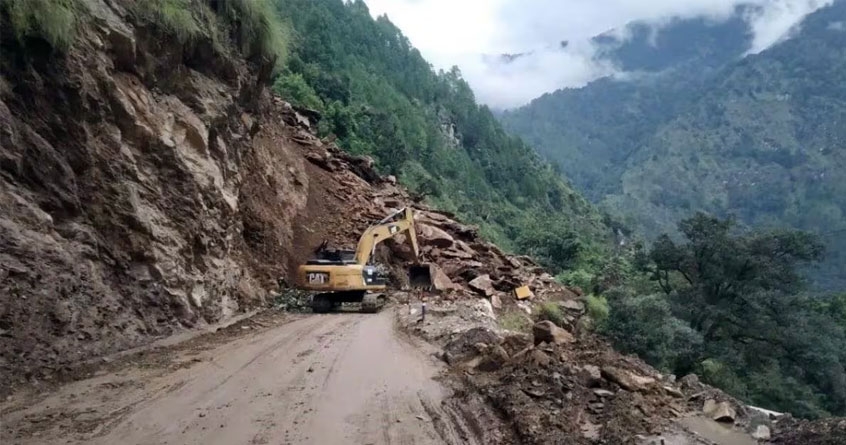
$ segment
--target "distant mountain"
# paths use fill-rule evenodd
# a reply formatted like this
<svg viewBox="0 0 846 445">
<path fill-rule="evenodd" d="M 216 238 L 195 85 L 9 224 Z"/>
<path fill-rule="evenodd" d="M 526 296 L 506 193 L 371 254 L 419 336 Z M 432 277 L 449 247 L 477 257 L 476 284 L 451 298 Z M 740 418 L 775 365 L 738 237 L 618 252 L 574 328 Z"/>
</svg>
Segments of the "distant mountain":
<svg viewBox="0 0 846 445">
<path fill-rule="evenodd" d="M 846 288 L 846 255 L 840 253 L 846 248 L 846 118 L 846 2 L 839 1 L 808 16 L 794 37 L 756 55 L 743 57 L 751 41 L 740 14 L 722 24 L 698 20 L 676 21 L 656 32 L 641 23 L 629 26 L 630 39 L 621 44 L 609 34 L 595 40 L 609 48 L 600 54 L 639 74 L 598 80 L 581 89 L 566 89 L 542 96 L 523 108 L 501 114 L 506 129 L 523 137 L 549 159 L 555 161 L 581 191 L 613 213 L 624 216 L 630 225 L 651 236 L 673 229 L 676 220 L 698 209 L 721 215 L 733 214 L 746 224 L 765 227 L 788 226 L 820 232 L 830 247 L 828 262 L 813 276 L 818 288 Z"/>
<path fill-rule="evenodd" d="M 668 23 L 660 25 L 644 22 L 633 22 L 621 30 L 610 31 L 594 38 L 592 42 L 600 47 L 599 57 L 613 62 L 625 72 L 641 71 L 654 72 L 670 69 L 677 69 L 685 65 L 692 65 L 700 69 L 718 67 L 741 57 L 749 47 L 752 41 L 752 36 L 747 21 L 742 17 L 750 11 L 750 6 L 736 8 L 735 14 L 727 20 L 722 21 L 706 18 L 682 19 L 674 18 Z"/>
</svg>

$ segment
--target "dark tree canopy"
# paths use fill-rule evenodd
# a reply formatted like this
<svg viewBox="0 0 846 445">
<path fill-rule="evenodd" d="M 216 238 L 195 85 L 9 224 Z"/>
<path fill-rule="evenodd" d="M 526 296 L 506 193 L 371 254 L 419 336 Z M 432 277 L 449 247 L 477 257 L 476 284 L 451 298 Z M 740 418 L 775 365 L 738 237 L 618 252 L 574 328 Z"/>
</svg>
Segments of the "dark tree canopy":
<svg viewBox="0 0 846 445">
<path fill-rule="evenodd" d="M 824 248 L 816 236 L 800 231 L 741 232 L 732 219 L 721 219 L 700 213 L 678 224 L 685 241 L 679 244 L 665 234 L 657 240 L 649 254 L 653 264 L 650 275 L 664 293 L 664 297 L 636 298 L 632 296 L 618 299 L 616 319 L 613 310 L 608 330 L 627 348 L 638 350 L 646 357 L 658 355 L 653 361 L 668 364 L 677 373 L 699 372 L 707 380 L 756 403 L 806 416 L 818 416 L 830 413 L 845 413 L 846 397 L 842 384 L 846 379 L 846 340 L 843 319 L 838 317 L 842 310 L 842 298 L 824 302 L 803 293 L 805 282 L 800 272 L 807 265 L 822 259 Z M 651 304 L 650 317 L 638 318 L 639 309 Z M 631 342 L 640 332 L 644 342 Z M 667 310 L 661 311 L 661 301 L 667 302 Z M 625 320 L 626 314 L 632 314 L 634 318 Z"/>
</svg>

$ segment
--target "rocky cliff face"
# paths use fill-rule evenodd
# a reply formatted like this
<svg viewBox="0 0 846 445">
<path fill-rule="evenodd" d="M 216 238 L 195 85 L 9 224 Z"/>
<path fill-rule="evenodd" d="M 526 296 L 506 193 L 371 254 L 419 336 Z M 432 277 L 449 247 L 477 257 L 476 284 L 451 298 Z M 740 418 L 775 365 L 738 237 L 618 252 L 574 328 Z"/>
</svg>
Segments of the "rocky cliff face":
<svg viewBox="0 0 846 445">
<path fill-rule="evenodd" d="M 234 57 L 202 40 L 183 46 L 135 22 L 127 7 L 132 1 L 90 1 L 92 18 L 80 28 L 73 47 L 65 54 L 52 53 L 34 43 L 25 49 L 5 28 L 0 56 L 0 267 L 0 380 L 36 378 L 60 370 L 62 366 L 107 352 L 127 348 L 182 327 L 219 319 L 262 303 L 278 277 L 284 276 L 305 254 L 294 240 L 299 218 L 307 217 L 307 201 L 312 187 L 304 158 L 293 153 L 298 148 L 290 139 L 293 129 L 278 122 L 284 112 L 262 90 L 270 67 Z"/>
</svg>

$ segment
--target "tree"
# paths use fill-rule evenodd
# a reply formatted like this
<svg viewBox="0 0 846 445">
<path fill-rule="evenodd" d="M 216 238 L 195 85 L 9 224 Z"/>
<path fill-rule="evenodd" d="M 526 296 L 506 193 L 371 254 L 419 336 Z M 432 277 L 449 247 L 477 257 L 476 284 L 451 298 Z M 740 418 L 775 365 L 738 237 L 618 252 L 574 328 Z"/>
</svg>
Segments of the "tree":
<svg viewBox="0 0 846 445">
<path fill-rule="evenodd" d="M 578 235 L 570 229 L 565 221 L 553 221 L 531 225 L 521 232 L 517 240 L 517 248 L 534 257 L 552 272 L 556 274 L 571 266 L 577 258 L 583 247 Z"/>
<path fill-rule="evenodd" d="M 652 277 L 664 292 L 673 316 L 687 324 L 701 339 L 702 345 L 693 361 L 705 380 L 733 391 L 739 396 L 776 409 L 790 410 L 801 416 L 814 417 L 833 412 L 842 413 L 846 405 L 845 380 L 846 336 L 833 315 L 839 312 L 839 299 L 823 304 L 803 293 L 804 281 L 799 272 L 801 267 L 820 260 L 825 249 L 815 236 L 800 231 L 740 232 L 732 219 L 723 220 L 699 213 L 679 223 L 679 230 L 687 240 L 680 245 L 665 235 L 655 243 L 650 253 L 653 262 Z M 662 329 L 645 321 L 636 323 L 639 329 L 651 332 Z M 633 331 L 622 321 L 617 331 L 624 333 Z M 661 315 L 660 304 L 653 302 L 652 311 Z M 637 308 L 628 310 L 637 316 Z"/>
<path fill-rule="evenodd" d="M 675 302 L 680 310 L 687 313 L 693 327 L 704 334 L 706 339 L 723 337 L 749 327 L 742 322 L 742 315 L 753 309 L 771 311 L 779 298 L 800 291 L 804 282 L 797 272 L 798 266 L 822 259 L 824 247 L 813 235 L 796 231 L 779 231 L 761 234 L 735 235 L 730 232 L 735 223 L 731 220 L 721 220 L 698 212 L 694 217 L 681 221 L 679 228 L 689 242 L 679 247 L 666 236 L 661 236 L 650 254 L 656 266 L 654 277 L 666 293 L 673 293 Z M 671 273 L 684 278 L 678 285 L 671 281 Z"/>
<path fill-rule="evenodd" d="M 323 103 L 312 88 L 306 82 L 301 74 L 297 73 L 289 73 L 291 74 L 282 75 L 277 78 L 272 87 L 273 91 L 279 96 L 295 105 L 319 111 L 323 109 Z"/>
</svg>

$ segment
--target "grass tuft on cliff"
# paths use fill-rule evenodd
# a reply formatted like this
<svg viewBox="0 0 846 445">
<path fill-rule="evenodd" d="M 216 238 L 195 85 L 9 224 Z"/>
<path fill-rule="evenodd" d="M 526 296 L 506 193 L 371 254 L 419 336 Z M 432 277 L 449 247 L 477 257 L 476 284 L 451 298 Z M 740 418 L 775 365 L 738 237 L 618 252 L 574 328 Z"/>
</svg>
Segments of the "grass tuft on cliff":
<svg viewBox="0 0 846 445">
<path fill-rule="evenodd" d="M 144 19 L 158 26 L 184 44 L 193 39 L 194 39 L 207 33 L 200 27 L 200 23 L 195 15 L 191 10 L 191 0 L 141 0 L 136 3 L 136 12 Z"/>
<path fill-rule="evenodd" d="M 73 43 L 78 16 L 83 6 L 79 0 L 0 0 L 0 12 L 6 16 L 14 34 L 22 43 L 28 38 L 39 38 L 45 40 L 52 48 L 62 51 L 67 50 Z"/>
<path fill-rule="evenodd" d="M 269 0 L 218 0 L 217 5 L 217 13 L 226 23 L 240 48 L 241 52 L 248 57 L 259 56 L 283 60 L 287 54 L 289 38 L 286 28 L 281 22 Z"/>
<path fill-rule="evenodd" d="M 287 54 L 289 38 L 286 32 L 287 27 L 279 19 L 269 0 L 220 0 L 213 2 L 205 0 L 139 0 L 135 6 L 135 11 L 141 19 L 158 27 L 177 39 L 180 43 L 185 44 L 200 38 L 209 38 L 221 48 L 227 34 L 240 53 L 249 58 L 258 57 L 281 62 Z"/>
</svg>

